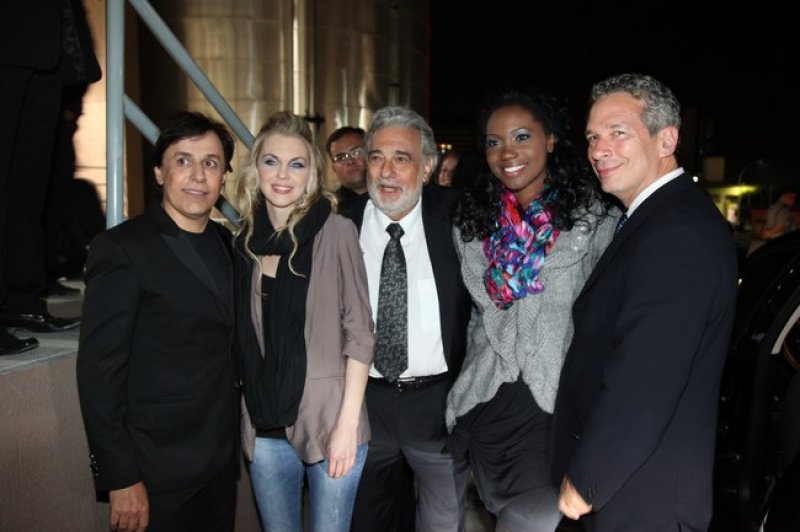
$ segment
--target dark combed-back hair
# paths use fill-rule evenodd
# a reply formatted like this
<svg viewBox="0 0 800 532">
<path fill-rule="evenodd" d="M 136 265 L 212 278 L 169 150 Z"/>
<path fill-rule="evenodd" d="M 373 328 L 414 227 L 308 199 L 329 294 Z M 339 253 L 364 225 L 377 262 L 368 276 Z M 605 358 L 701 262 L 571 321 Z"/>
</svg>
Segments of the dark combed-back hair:
<svg viewBox="0 0 800 532">
<path fill-rule="evenodd" d="M 232 171 L 231 162 L 234 151 L 234 140 L 228 129 L 221 123 L 210 118 L 202 113 L 183 111 L 174 115 L 168 120 L 157 139 L 151 159 L 151 167 L 161 167 L 164 153 L 171 145 L 184 139 L 199 137 L 209 132 L 215 133 L 220 140 L 223 148 L 225 160 L 225 172 Z"/>
<path fill-rule="evenodd" d="M 363 139 L 366 134 L 365 130 L 359 127 L 349 126 L 344 126 L 337 129 L 331 133 L 326 142 L 325 149 L 328 156 L 332 158 L 334 154 L 331 153 L 331 147 L 333 143 L 348 134 L 354 133 L 358 135 Z"/>
<path fill-rule="evenodd" d="M 578 153 L 570 134 L 567 110 L 551 95 L 538 88 L 511 88 L 492 94 L 477 119 L 483 141 L 488 121 L 494 112 L 505 107 L 518 106 L 527 110 L 543 127 L 545 134 L 555 136 L 554 151 L 547 156 L 547 181 L 557 192 L 552 214 L 553 223 L 558 230 L 569 230 L 579 223 L 588 223 L 586 216 L 588 207 L 601 198 L 604 212 L 610 206 L 604 199 L 599 184 L 585 157 Z M 484 160 L 473 186 L 463 193 L 453 212 L 454 223 L 459 228 L 462 240 L 484 239 L 495 230 L 500 207 L 501 182 L 493 175 Z"/>
</svg>

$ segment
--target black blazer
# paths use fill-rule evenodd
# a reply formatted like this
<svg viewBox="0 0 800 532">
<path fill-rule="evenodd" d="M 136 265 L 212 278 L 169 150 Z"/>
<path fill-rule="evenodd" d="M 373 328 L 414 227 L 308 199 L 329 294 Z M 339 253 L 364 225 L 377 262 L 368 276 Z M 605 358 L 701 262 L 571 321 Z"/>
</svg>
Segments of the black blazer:
<svg viewBox="0 0 800 532">
<path fill-rule="evenodd" d="M 685 173 L 662 187 L 640 205 L 603 254 L 573 306 L 575 333 L 562 371 L 553 420 L 554 481 L 560 483 L 565 473 L 597 513 L 589 518 L 601 530 L 706 530 L 712 509 L 712 471 L 719 385 L 734 315 L 736 284 L 736 254 L 731 232 L 708 196 Z"/>
<path fill-rule="evenodd" d="M 56 67 L 61 60 L 62 44 L 62 0 L 3 0 L 0 4 L 0 64 L 44 70 Z"/>
<path fill-rule="evenodd" d="M 457 376 L 463 362 L 466 348 L 466 332 L 471 310 L 471 300 L 460 273 L 460 265 L 453 241 L 453 230 L 451 210 L 460 193 L 455 189 L 433 186 L 424 186 L 422 194 L 422 220 L 436 285 L 440 312 L 440 323 L 442 334 L 444 355 L 448 366 L 448 372 L 453 379 Z M 369 198 L 367 193 L 358 198 L 341 214 L 353 220 L 360 231 L 363 220 L 364 209 Z"/>
<path fill-rule="evenodd" d="M 82 0 L 68 0 L 71 18 L 64 21 L 63 0 L 1 0 L 0 5 L 0 65 L 7 65 L 43 71 L 59 66 L 64 83 L 91 83 L 100 79 L 101 72 L 94 50 L 94 44 Z"/>
<path fill-rule="evenodd" d="M 232 346 L 233 315 L 231 279 L 226 291 L 219 288 L 193 246 L 158 204 L 144 214 L 98 235 L 92 243 L 87 264 L 86 287 L 77 366 L 78 387 L 97 490 L 121 489 L 143 479 L 150 493 L 169 492 L 200 485 L 222 471 L 236 457 L 239 397 Z M 230 232 L 211 221 L 216 230 L 230 262 Z"/>
</svg>

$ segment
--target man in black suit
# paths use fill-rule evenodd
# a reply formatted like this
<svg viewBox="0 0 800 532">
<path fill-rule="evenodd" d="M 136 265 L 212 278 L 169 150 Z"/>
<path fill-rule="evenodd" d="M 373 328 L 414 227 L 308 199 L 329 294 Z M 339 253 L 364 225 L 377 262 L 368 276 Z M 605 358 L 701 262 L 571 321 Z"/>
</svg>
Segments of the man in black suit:
<svg viewBox="0 0 800 532">
<path fill-rule="evenodd" d="M 36 338 L 17 338 L 4 327 L 22 328 L 37 332 L 54 332 L 78 327 L 80 319 L 54 317 L 48 313 L 44 298 L 46 286 L 43 216 L 64 87 L 90 83 L 99 79 L 100 74 L 81 0 L 4 0 L 0 6 L 0 146 L 0 355 L 17 353 L 38 346 Z"/>
<path fill-rule="evenodd" d="M 153 160 L 156 181 L 162 189 L 162 201 L 143 214 L 105 232 L 93 239 L 87 264 L 85 301 L 77 365 L 78 389 L 90 451 L 90 459 L 97 491 L 109 491 L 112 530 L 184 531 L 231 531 L 234 520 L 239 395 L 231 346 L 233 326 L 230 232 L 209 218 L 230 167 L 235 142 L 225 127 L 198 113 L 180 113 L 165 127 L 156 143 Z"/>
<path fill-rule="evenodd" d="M 560 484 L 560 508 L 569 519 L 589 514 L 585 521 L 589 530 L 666 532 L 680 530 L 706 530 L 712 511 L 712 472 L 719 386 L 734 315 L 737 272 L 735 248 L 728 226 L 710 199 L 677 164 L 675 153 L 679 140 L 680 104 L 669 89 L 653 78 L 637 74 L 622 74 L 594 85 L 586 132 L 589 157 L 604 191 L 617 197 L 627 209 L 617 233 L 590 276 L 573 307 L 575 333 L 563 367 L 553 420 L 554 480 Z"/>
<path fill-rule="evenodd" d="M 418 530 L 456 531 L 462 529 L 466 484 L 466 471 L 456 471 L 451 454 L 445 451 L 447 433 L 444 418 L 446 396 L 463 359 L 470 308 L 469 297 L 461 279 L 459 265 L 453 242 L 450 208 L 455 198 L 454 190 L 422 186 L 434 165 L 436 147 L 431 129 L 417 113 L 402 107 L 386 107 L 375 113 L 366 136 L 369 199 L 364 198 L 350 210 L 359 229 L 369 283 L 370 299 L 376 324 L 376 358 L 370 370 L 366 399 L 372 433 L 367 460 L 360 483 L 353 516 L 353 529 L 357 531 L 398 530 L 411 520 L 402 511 L 414 511 L 405 505 L 404 463 L 410 465 L 416 477 L 418 494 L 416 521 Z M 382 298 L 386 297 L 386 279 L 381 273 L 392 227 L 399 225 L 402 230 L 400 240 L 405 266 L 405 281 L 395 288 L 407 308 L 390 323 L 383 323 Z M 389 370 L 382 362 L 382 343 L 402 344 L 402 363 Z M 399 323 L 404 333 L 390 332 Z"/>
</svg>

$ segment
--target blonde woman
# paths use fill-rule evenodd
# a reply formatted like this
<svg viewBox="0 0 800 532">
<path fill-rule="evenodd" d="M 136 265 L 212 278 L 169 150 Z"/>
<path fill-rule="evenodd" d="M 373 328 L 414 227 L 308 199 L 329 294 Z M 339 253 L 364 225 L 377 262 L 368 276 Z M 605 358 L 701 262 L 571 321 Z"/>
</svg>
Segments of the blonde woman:
<svg viewBox="0 0 800 532">
<path fill-rule="evenodd" d="M 288 111 L 271 115 L 260 130 L 235 186 L 234 201 L 243 221 L 235 240 L 235 271 L 237 322 L 237 346 L 244 392 L 243 444 L 260 515 L 267 530 L 303 531 L 302 510 L 304 476 L 308 480 L 310 500 L 310 530 L 349 531 L 355 495 L 365 460 L 370 432 L 363 398 L 373 351 L 373 329 L 366 277 L 355 224 L 335 213 L 335 200 L 322 186 L 322 161 L 305 121 Z"/>
</svg>

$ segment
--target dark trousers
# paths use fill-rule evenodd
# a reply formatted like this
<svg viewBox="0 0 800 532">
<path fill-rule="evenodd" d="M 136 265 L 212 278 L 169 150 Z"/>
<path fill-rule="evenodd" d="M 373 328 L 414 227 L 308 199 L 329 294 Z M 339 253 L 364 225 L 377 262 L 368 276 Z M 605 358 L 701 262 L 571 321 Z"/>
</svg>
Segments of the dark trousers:
<svg viewBox="0 0 800 532">
<path fill-rule="evenodd" d="M 451 454 L 445 450 L 447 436 L 444 414 L 446 396 L 450 386 L 450 381 L 442 381 L 420 390 L 397 391 L 371 382 L 367 385 L 366 400 L 372 433 L 367 459 L 362 475 L 354 509 L 352 530 L 357 532 L 390 531 L 401 530 L 402 522 L 408 522 L 400 512 L 409 510 L 404 503 L 407 486 L 404 480 L 403 469 L 407 463 L 416 475 L 417 486 L 416 529 L 422 531 L 462 531 L 468 474 L 466 469 L 456 470 Z"/>
<path fill-rule="evenodd" d="M 230 532 L 234 531 L 236 495 L 236 471 L 234 464 L 230 464 L 220 473 L 202 486 L 177 492 L 149 495 L 150 511 L 150 524 L 147 528 L 148 532 Z"/>
<path fill-rule="evenodd" d="M 56 127 L 60 109 L 62 85 L 57 69 L 45 72 L 0 64 L 0 171 L 0 306 L 15 312 L 44 312 L 45 267 L 43 227 L 43 214 L 52 160 Z"/>
</svg>

